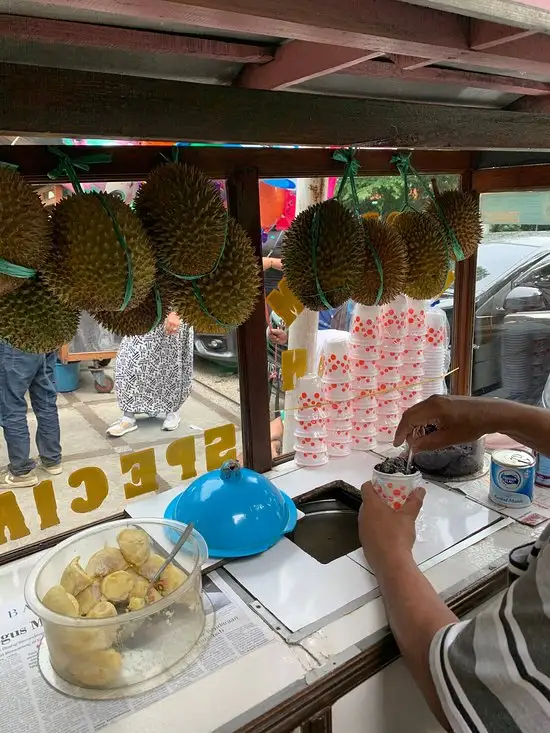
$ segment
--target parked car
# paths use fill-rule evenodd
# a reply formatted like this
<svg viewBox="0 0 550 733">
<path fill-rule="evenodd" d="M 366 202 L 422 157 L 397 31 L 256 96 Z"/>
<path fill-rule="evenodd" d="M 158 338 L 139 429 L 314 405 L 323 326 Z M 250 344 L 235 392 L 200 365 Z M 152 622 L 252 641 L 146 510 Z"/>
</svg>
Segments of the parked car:
<svg viewBox="0 0 550 733">
<path fill-rule="evenodd" d="M 550 236 L 535 235 L 523 238 L 511 236 L 501 239 L 484 241 L 479 249 L 477 262 L 478 276 L 476 287 L 476 307 L 474 349 L 473 394 L 502 393 L 502 376 L 501 341 L 503 330 L 513 315 L 515 321 L 522 320 L 522 314 L 538 312 L 538 325 L 547 323 L 550 336 Z M 442 296 L 440 305 L 446 311 L 451 329 L 453 320 L 454 291 L 452 287 Z M 529 319 L 525 319 L 525 330 L 529 327 Z M 500 394 L 507 397 L 514 395 Z"/>
</svg>

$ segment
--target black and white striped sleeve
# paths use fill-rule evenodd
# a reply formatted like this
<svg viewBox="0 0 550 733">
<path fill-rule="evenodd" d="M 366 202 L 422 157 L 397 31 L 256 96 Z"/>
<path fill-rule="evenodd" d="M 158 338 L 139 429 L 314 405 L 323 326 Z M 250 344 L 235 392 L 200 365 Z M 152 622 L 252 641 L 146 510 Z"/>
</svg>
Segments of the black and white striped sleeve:
<svg viewBox="0 0 550 733">
<path fill-rule="evenodd" d="M 437 633 L 431 645 L 430 656 L 431 671 L 441 703 L 454 733 L 540 733 L 550 730 L 550 546 L 547 529 L 542 543 L 538 543 L 537 556 L 530 564 L 527 571 L 513 583 L 499 604 L 482 612 L 472 620 L 448 626 Z"/>
</svg>

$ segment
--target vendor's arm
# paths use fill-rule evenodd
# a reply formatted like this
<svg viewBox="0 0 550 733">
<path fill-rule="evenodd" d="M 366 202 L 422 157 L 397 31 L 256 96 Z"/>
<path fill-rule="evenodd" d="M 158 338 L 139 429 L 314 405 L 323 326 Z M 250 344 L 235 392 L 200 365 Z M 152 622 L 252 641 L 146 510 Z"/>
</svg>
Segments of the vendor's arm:
<svg viewBox="0 0 550 733">
<path fill-rule="evenodd" d="M 550 730 L 550 545 L 550 528 L 544 531 L 540 552 L 520 579 L 514 582 L 498 606 L 481 612 L 473 620 L 459 623 L 417 567 L 411 554 L 415 537 L 414 522 L 422 503 L 422 492 L 413 494 L 402 510 L 394 511 L 381 500 L 368 483 L 364 485 L 360 523 L 360 532 L 365 554 L 377 577 L 386 605 L 389 621 L 406 663 L 432 710 L 444 727 L 454 733 L 539 733 Z"/>
<path fill-rule="evenodd" d="M 271 421 L 270 426 L 271 452 L 273 459 L 282 453 L 282 446 L 284 427 L 282 417 L 278 417 Z"/>
<path fill-rule="evenodd" d="M 543 409 L 505 400 L 490 398 L 489 399 L 452 396 L 434 396 L 406 411 L 396 434 L 395 445 L 400 445 L 406 440 L 416 451 L 437 449 L 451 445 L 475 440 L 488 433 L 504 433 L 522 444 L 545 454 L 550 454 L 550 410 Z M 422 429 L 428 425 L 434 425 L 438 430 L 424 435 Z"/>
<path fill-rule="evenodd" d="M 264 271 L 271 269 L 282 270 L 282 260 L 279 258 L 266 257 L 262 257 L 262 263 Z"/>
</svg>

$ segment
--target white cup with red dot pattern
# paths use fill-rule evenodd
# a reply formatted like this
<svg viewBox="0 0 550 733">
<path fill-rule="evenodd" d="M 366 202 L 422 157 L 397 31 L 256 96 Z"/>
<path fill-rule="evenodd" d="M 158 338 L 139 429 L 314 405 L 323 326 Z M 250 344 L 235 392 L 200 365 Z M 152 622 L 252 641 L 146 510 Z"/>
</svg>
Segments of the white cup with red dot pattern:
<svg viewBox="0 0 550 733">
<path fill-rule="evenodd" d="M 353 312 L 350 327 L 350 339 L 356 343 L 367 342 L 372 345 L 376 344 L 380 344 L 382 337 L 381 329 L 382 317 L 382 309 L 378 306 L 364 306 L 356 303 Z"/>
<path fill-rule="evenodd" d="M 377 362 L 378 372 L 378 382 L 381 388 L 383 384 L 398 384 L 401 380 L 401 365 L 387 365 Z"/>
<path fill-rule="evenodd" d="M 400 401 L 400 407 L 402 412 L 404 412 L 411 407 L 417 404 L 423 400 L 422 392 L 414 390 L 409 391 L 402 392 L 402 398 Z"/>
<path fill-rule="evenodd" d="M 410 389 L 420 389 L 422 385 L 422 381 L 423 377 L 409 376 L 404 375 L 401 379 L 398 388 L 400 392 L 408 391 Z"/>
<path fill-rule="evenodd" d="M 350 361 L 348 353 L 348 343 L 347 339 L 331 339 L 327 341 L 323 349 L 324 360 L 323 369 L 323 379 L 333 382 L 339 382 L 348 380 L 350 376 Z"/>
<path fill-rule="evenodd" d="M 363 437 L 357 436 L 352 436 L 351 450 L 360 451 L 369 451 L 376 450 L 378 446 L 377 445 L 376 436 L 367 436 Z"/>
<path fill-rule="evenodd" d="M 367 395 L 369 396 L 359 397 L 353 400 L 352 405 L 354 410 L 376 410 L 378 404 L 377 399 L 375 395 Z"/>
<path fill-rule="evenodd" d="M 296 419 L 296 426 L 293 434 L 296 436 L 308 437 L 306 436 L 322 438 L 327 436 L 327 430 L 324 419 L 302 420 Z"/>
<path fill-rule="evenodd" d="M 426 330 L 426 315 L 429 308 L 429 301 L 411 299 L 407 297 L 406 324 L 406 329 L 408 334 L 419 334 L 424 335 Z"/>
<path fill-rule="evenodd" d="M 322 384 L 323 399 L 327 402 L 350 401 L 354 396 L 354 390 L 353 392 L 351 381 L 334 382 L 326 380 L 323 377 Z"/>
<path fill-rule="evenodd" d="M 319 407 L 320 408 L 312 408 L 301 410 L 296 410 L 296 419 L 301 422 L 313 421 L 316 420 L 321 422 L 325 420 L 326 416 L 324 409 Z"/>
<path fill-rule="evenodd" d="M 380 356 L 376 363 L 379 367 L 384 366 L 389 366 L 398 367 L 402 365 L 403 361 L 403 352 L 395 350 L 394 351 L 390 351 L 383 349 L 380 354 Z"/>
<path fill-rule="evenodd" d="M 424 374 L 424 362 L 423 361 L 419 362 L 412 362 L 404 363 L 401 368 L 401 372 L 402 376 L 411 377 L 422 377 Z"/>
<path fill-rule="evenodd" d="M 301 451 L 314 450 L 321 451 L 326 448 L 326 441 L 324 437 L 301 436 L 295 433 L 295 441 L 294 450 L 303 450 Z"/>
<path fill-rule="evenodd" d="M 394 439 L 397 426 L 393 427 L 382 425 L 378 425 L 376 435 L 377 441 L 381 443 L 392 443 Z"/>
<path fill-rule="evenodd" d="M 344 401 L 332 402 L 327 402 L 325 406 L 325 410 L 327 417 L 327 424 L 331 422 L 342 420 L 349 420 L 353 415 L 352 400 L 342 400 Z"/>
<path fill-rule="evenodd" d="M 399 296 L 382 308 L 382 331 L 385 338 L 403 338 L 406 333 L 406 296 Z"/>
<path fill-rule="evenodd" d="M 327 443 L 327 451 L 329 458 L 337 458 L 342 457 L 349 456 L 351 452 L 351 440 L 345 442 L 331 441 Z"/>
<path fill-rule="evenodd" d="M 353 420 L 352 423 L 352 430 L 351 432 L 352 438 L 359 437 L 375 437 L 377 432 L 377 426 L 376 421 L 371 422 L 367 422 L 357 421 Z"/>
<path fill-rule="evenodd" d="M 401 414 L 400 409 L 392 413 L 379 414 L 377 421 L 377 428 L 385 427 L 387 428 L 391 428 L 395 431 L 399 424 L 401 418 Z M 399 402 L 395 404 L 399 409 Z"/>
<path fill-rule="evenodd" d="M 402 360 L 404 364 L 409 363 L 423 362 L 425 360 L 424 349 L 424 345 L 417 345 L 410 348 L 405 348 L 402 355 Z"/>
<path fill-rule="evenodd" d="M 377 359 L 380 353 L 381 347 L 380 345 L 375 343 L 362 341 L 356 342 L 351 340 L 348 344 L 348 352 L 351 359 L 364 359 L 369 361 L 373 361 Z"/>
<path fill-rule="evenodd" d="M 401 396 L 398 391 L 394 391 L 391 395 L 391 399 L 379 397 L 377 399 L 377 405 L 376 410 L 378 414 L 390 414 L 398 412 Z"/>
<path fill-rule="evenodd" d="M 377 409 L 375 408 L 359 409 L 355 408 L 353 419 L 357 422 L 376 422 L 377 418 Z"/>
<path fill-rule="evenodd" d="M 328 454 L 326 448 L 322 451 L 295 449 L 295 464 L 301 467 L 316 467 L 324 465 L 328 462 Z"/>
<path fill-rule="evenodd" d="M 405 350 L 409 349 L 420 348 L 424 348 L 426 340 L 426 333 L 421 334 L 409 334 L 405 337 L 403 341 Z"/>
<path fill-rule="evenodd" d="M 350 367 L 352 376 L 368 376 L 375 377 L 378 373 L 376 365 L 374 360 L 370 360 L 354 357 L 350 357 Z"/>
<path fill-rule="evenodd" d="M 313 408 L 319 408 L 322 404 L 322 396 L 318 376 L 316 375 L 306 375 L 297 379 L 296 389 L 297 401 L 297 410 L 304 411 Z"/>
<path fill-rule="evenodd" d="M 354 375 L 353 380 L 353 390 L 355 398 L 361 398 L 371 396 L 378 390 L 378 380 L 377 376 L 359 375 Z"/>
<path fill-rule="evenodd" d="M 419 471 L 409 475 L 399 474 L 388 474 L 380 472 L 375 468 L 373 470 L 372 481 L 373 487 L 377 494 L 391 507 L 396 510 L 401 509 L 404 504 L 412 492 L 421 484 L 422 477 Z"/>
</svg>

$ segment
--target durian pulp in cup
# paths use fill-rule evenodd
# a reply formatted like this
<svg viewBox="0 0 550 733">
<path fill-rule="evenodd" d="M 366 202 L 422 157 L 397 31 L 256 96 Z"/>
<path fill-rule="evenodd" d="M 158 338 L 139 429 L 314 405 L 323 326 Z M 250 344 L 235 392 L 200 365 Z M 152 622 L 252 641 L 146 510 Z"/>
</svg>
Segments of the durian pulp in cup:
<svg viewBox="0 0 550 733">
<path fill-rule="evenodd" d="M 410 495 L 420 484 L 422 477 L 420 471 L 407 475 L 401 473 L 387 474 L 373 468 L 372 482 L 373 487 L 377 494 L 390 506 L 396 510 L 400 509 L 407 500 Z"/>
</svg>

